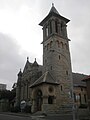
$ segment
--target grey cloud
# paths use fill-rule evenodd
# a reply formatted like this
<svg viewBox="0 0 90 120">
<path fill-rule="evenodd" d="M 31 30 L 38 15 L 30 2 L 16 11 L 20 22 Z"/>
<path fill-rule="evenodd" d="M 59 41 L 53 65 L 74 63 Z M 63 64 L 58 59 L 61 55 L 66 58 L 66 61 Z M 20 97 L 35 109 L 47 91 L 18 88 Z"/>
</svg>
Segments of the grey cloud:
<svg viewBox="0 0 90 120">
<path fill-rule="evenodd" d="M 25 58 L 25 54 L 26 54 L 28 53 L 24 53 L 24 55 L 20 54 L 20 46 L 14 42 L 16 41 L 15 40 L 7 35 L 0 33 L 0 83 L 4 83 L 8 84 L 8 88 L 11 88 L 13 83 L 16 81 L 17 76 L 16 76 L 19 69 L 22 68 L 25 61 L 24 62 Z"/>
<path fill-rule="evenodd" d="M 89 74 L 90 74 L 90 57 L 89 53 L 90 49 L 90 12 L 89 14 L 90 8 L 90 0 L 74 0 L 55 0 L 55 6 L 61 15 L 62 15 L 70 19 L 71 20 L 69 24 L 68 25 L 68 31 L 69 37 L 71 40 L 70 45 L 72 61 L 73 71 Z M 23 55 L 19 54 L 20 50 L 20 46 L 17 45 L 12 38 L 9 37 L 3 34 L 0 34 L 0 42 L 1 40 L 0 49 L 0 82 L 5 82 L 9 81 L 9 85 L 15 81 L 16 75 L 19 68 L 23 66 L 24 61 L 27 53 L 26 53 Z M 38 8 L 40 17 L 42 19 L 47 15 L 51 7 L 51 5 L 52 1 L 50 0 L 35 0 L 34 2 L 29 0 L 0 0 L 0 6 L 5 6 L 5 4 L 8 6 L 13 8 L 14 5 L 16 10 L 17 7 L 19 9 L 20 6 L 24 4 L 28 5 L 29 7 L 33 5 L 34 5 L 34 3 L 38 1 L 39 7 L 41 8 Z M 5 2 L 7 3 L 4 4 L 4 1 Z"/>
<path fill-rule="evenodd" d="M 23 5 L 26 5 L 30 7 L 34 6 L 36 2 L 39 2 L 36 0 L 32 1 L 34 0 L 0 0 L 0 9 L 4 8 L 2 9 L 7 8 L 12 9 L 16 11 L 19 9 L 21 9 L 19 8 Z"/>
</svg>

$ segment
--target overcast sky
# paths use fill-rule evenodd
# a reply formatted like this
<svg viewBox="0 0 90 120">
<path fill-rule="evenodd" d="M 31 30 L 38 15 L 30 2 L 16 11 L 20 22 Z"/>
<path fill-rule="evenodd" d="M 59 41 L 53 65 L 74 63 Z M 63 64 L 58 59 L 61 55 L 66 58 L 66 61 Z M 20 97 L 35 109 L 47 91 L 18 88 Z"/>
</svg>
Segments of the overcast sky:
<svg viewBox="0 0 90 120">
<path fill-rule="evenodd" d="M 27 56 L 29 57 L 30 62 L 33 62 L 36 57 L 39 64 L 42 64 L 42 47 L 41 43 L 43 39 L 42 34 L 42 29 L 43 28 L 38 25 L 42 20 L 49 12 L 50 11 L 52 2 L 54 3 L 54 5 L 60 14 L 66 17 L 71 20 L 68 24 L 68 35 L 69 39 L 71 39 L 70 43 L 70 47 L 72 64 L 72 71 L 86 74 L 90 74 L 90 53 L 89 55 L 90 49 L 90 0 L 0 0 L 0 83 L 4 83 L 7 84 L 7 89 L 11 89 L 13 83 L 17 81 L 17 72 L 18 74 L 20 68 L 22 68 L 22 71 L 25 64 Z"/>
</svg>

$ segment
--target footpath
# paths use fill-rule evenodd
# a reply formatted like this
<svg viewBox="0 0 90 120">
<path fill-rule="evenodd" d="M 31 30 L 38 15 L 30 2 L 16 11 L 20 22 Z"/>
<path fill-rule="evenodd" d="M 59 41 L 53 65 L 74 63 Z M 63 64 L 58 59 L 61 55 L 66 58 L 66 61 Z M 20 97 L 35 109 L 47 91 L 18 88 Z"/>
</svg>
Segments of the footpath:
<svg viewBox="0 0 90 120">
<path fill-rule="evenodd" d="M 3 115 L 12 115 L 13 116 L 25 117 L 25 118 L 28 117 L 31 118 L 31 120 L 42 120 L 42 118 L 45 118 L 45 120 L 47 119 L 45 117 L 47 117 L 45 115 L 34 115 L 34 114 L 30 114 L 30 113 L 21 113 L 21 112 L 20 113 L 14 113 L 14 112 L 0 112 L 0 114 L 3 114 Z M 41 118 L 41 119 L 40 119 Z"/>
<path fill-rule="evenodd" d="M 79 118 L 72 118 L 74 117 L 69 114 L 68 115 L 62 114 L 47 114 L 49 115 L 43 114 L 36 114 L 24 113 L 20 113 L 6 112 L 0 112 L 0 114 L 11 115 L 15 116 L 28 117 L 32 119 L 30 120 L 90 120 L 90 116 L 83 116 Z"/>
</svg>

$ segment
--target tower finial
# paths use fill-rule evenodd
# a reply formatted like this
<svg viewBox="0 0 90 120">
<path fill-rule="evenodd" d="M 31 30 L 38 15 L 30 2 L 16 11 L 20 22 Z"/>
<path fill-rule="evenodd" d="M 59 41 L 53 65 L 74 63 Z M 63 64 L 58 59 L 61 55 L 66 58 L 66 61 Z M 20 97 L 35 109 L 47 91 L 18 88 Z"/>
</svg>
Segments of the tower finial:
<svg viewBox="0 0 90 120">
<path fill-rule="evenodd" d="M 29 57 L 27 57 L 27 61 L 29 61 Z"/>
<path fill-rule="evenodd" d="M 36 62 L 36 57 L 35 60 Z"/>
<path fill-rule="evenodd" d="M 54 3 L 52 3 L 52 7 L 54 7 Z"/>
</svg>

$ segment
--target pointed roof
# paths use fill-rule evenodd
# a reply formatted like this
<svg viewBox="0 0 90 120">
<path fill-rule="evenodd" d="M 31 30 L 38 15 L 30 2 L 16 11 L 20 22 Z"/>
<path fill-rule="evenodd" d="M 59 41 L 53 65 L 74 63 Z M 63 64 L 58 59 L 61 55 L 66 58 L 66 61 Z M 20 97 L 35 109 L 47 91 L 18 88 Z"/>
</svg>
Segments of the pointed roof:
<svg viewBox="0 0 90 120">
<path fill-rule="evenodd" d="M 32 63 L 32 67 L 38 67 L 39 66 L 36 60 L 36 57 L 35 60 L 33 64 Z"/>
<path fill-rule="evenodd" d="M 31 69 L 31 63 L 29 61 L 29 57 L 27 57 L 27 60 L 24 68 L 23 73 Z"/>
<path fill-rule="evenodd" d="M 60 15 L 59 13 L 54 6 L 53 2 L 52 4 L 52 7 L 49 13 L 50 15 L 50 13 L 54 13 Z"/>
<path fill-rule="evenodd" d="M 64 20 L 67 24 L 70 20 L 60 15 L 56 8 L 55 8 L 53 3 L 52 2 L 52 6 L 49 13 L 39 24 L 39 25 L 43 26 L 46 21 L 51 17 L 54 16 L 59 18 L 63 20 Z"/>
<path fill-rule="evenodd" d="M 18 74 L 18 76 L 22 76 L 22 73 L 21 68 Z"/>
<path fill-rule="evenodd" d="M 86 87 L 86 82 L 85 84 L 82 80 L 86 78 L 87 76 L 88 75 L 77 73 L 72 73 L 73 81 L 73 85 L 76 86 L 81 86 Z"/>
<path fill-rule="evenodd" d="M 44 83 L 51 84 L 58 85 L 60 84 L 56 81 L 54 79 L 48 71 L 46 72 L 38 79 L 30 86 L 31 88 L 41 84 Z"/>
</svg>

